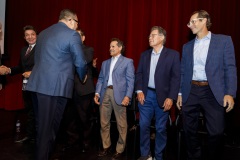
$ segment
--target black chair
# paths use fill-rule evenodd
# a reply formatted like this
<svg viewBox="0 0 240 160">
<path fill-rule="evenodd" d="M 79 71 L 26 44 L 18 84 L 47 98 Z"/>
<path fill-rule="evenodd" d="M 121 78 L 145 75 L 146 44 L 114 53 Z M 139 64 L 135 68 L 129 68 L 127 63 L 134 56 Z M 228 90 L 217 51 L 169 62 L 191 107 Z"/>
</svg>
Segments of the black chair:
<svg viewBox="0 0 240 160">
<path fill-rule="evenodd" d="M 177 159 L 180 160 L 181 160 L 182 154 L 181 156 L 182 150 L 180 149 L 184 148 L 182 143 L 182 139 L 183 139 L 182 135 L 184 131 L 183 132 L 182 119 L 182 115 L 180 111 L 179 114 L 178 114 L 176 119 L 175 124 L 177 128 L 177 139 L 178 143 L 177 150 Z M 206 127 L 205 123 L 205 119 L 202 113 L 203 112 L 200 112 L 199 121 L 198 130 L 198 134 L 202 135 L 204 136 L 208 134 L 205 125 Z M 204 146 L 205 141 L 203 139 L 202 142 Z"/>
</svg>

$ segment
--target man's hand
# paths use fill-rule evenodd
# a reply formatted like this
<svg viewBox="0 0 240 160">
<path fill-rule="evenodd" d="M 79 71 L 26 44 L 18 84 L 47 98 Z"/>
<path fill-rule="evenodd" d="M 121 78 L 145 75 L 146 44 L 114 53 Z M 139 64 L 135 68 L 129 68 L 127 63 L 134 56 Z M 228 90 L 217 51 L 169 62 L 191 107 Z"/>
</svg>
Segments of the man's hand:
<svg viewBox="0 0 240 160">
<path fill-rule="evenodd" d="M 169 98 L 166 98 L 163 105 L 164 111 L 166 111 L 170 110 L 173 104 L 173 100 Z"/>
<path fill-rule="evenodd" d="M 99 98 L 99 94 L 95 94 L 94 101 L 97 105 L 100 105 Z"/>
<path fill-rule="evenodd" d="M 95 69 L 97 66 L 97 59 L 99 58 L 95 58 L 96 59 L 93 59 L 92 65 Z"/>
<path fill-rule="evenodd" d="M 128 106 L 129 102 L 130 102 L 130 98 L 126 96 L 125 96 L 121 104 L 124 106 Z"/>
<path fill-rule="evenodd" d="M 10 73 L 10 68 L 7 67 L 3 65 L 1 66 L 0 67 L 0 75 L 5 75 Z"/>
<path fill-rule="evenodd" d="M 23 75 L 22 73 L 23 77 L 28 78 L 30 77 L 31 71 L 26 71 L 28 72 L 24 72 Z"/>
<path fill-rule="evenodd" d="M 182 104 L 182 96 L 180 95 L 178 95 L 177 103 L 176 104 L 178 109 L 181 110 Z"/>
<path fill-rule="evenodd" d="M 145 96 L 144 96 L 143 92 L 139 92 L 138 94 L 137 92 L 137 98 L 141 105 L 143 105 L 145 100 Z"/>
<path fill-rule="evenodd" d="M 232 96 L 230 95 L 225 95 L 223 101 L 223 106 L 226 107 L 227 107 L 226 109 L 226 113 L 227 112 L 231 111 L 234 107 L 234 100 Z"/>
</svg>

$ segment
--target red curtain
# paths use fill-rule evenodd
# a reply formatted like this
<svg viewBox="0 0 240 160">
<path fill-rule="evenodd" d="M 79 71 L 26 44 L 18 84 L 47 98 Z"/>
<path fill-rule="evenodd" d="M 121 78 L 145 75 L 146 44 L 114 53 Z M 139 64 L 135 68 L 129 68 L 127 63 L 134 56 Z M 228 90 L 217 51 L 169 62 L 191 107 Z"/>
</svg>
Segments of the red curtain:
<svg viewBox="0 0 240 160">
<path fill-rule="evenodd" d="M 190 16 L 193 11 L 203 9 L 209 12 L 212 18 L 213 25 L 211 31 L 215 33 L 227 34 L 232 36 L 235 46 L 237 62 L 240 58 L 238 54 L 240 50 L 239 41 L 240 43 L 240 23 L 239 19 L 240 11 L 240 2 L 237 0 L 226 1 L 226 0 L 175 0 L 89 0 L 45 0 L 37 1 L 27 0 L 21 1 L 11 0 L 7 0 L 6 10 L 5 51 L 7 59 L 4 64 L 8 66 L 13 66 L 18 64 L 20 52 L 21 48 L 26 44 L 23 38 L 23 32 L 22 28 L 26 25 L 33 25 L 40 31 L 57 22 L 60 11 L 65 8 L 73 9 L 77 12 L 80 23 L 79 27 L 85 31 L 86 37 L 86 44 L 93 47 L 95 51 L 95 55 L 98 59 L 98 68 L 100 69 L 102 61 L 109 58 L 109 47 L 110 39 L 116 37 L 121 39 L 125 43 L 126 49 L 126 56 L 133 59 L 135 67 L 137 67 L 139 58 L 141 53 L 148 48 L 148 37 L 151 26 L 158 25 L 166 29 L 167 33 L 167 40 L 166 47 L 174 49 L 181 53 L 181 49 L 184 43 L 188 42 L 191 34 L 186 25 L 188 23 Z M 7 83 L 4 89 L 0 93 L 0 107 L 9 110 L 21 109 L 23 107 L 21 93 L 21 75 L 17 76 L 7 76 Z"/>
</svg>

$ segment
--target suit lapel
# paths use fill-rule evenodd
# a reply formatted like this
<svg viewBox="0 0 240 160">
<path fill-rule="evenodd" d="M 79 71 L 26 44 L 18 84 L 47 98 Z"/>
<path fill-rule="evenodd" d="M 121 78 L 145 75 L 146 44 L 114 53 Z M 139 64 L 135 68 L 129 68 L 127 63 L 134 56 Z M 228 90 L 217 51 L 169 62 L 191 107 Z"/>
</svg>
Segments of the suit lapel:
<svg viewBox="0 0 240 160">
<path fill-rule="evenodd" d="M 158 60 L 157 65 L 155 71 L 155 73 L 159 70 L 162 64 L 164 64 L 164 60 L 167 55 L 167 50 L 164 46 L 160 54 L 160 56 Z"/>
<path fill-rule="evenodd" d="M 149 76 L 150 71 L 150 67 L 151 59 L 152 50 L 153 49 L 149 50 L 148 54 L 146 56 L 145 63 L 146 61 L 146 66 L 143 67 L 147 67 L 147 76 Z M 149 78 L 150 77 L 148 77 L 148 78 Z"/>
<path fill-rule="evenodd" d="M 105 63 L 107 63 L 106 66 L 106 70 L 107 76 L 106 74 L 107 79 L 109 79 L 110 67 L 111 62 L 111 58 Z"/>
<path fill-rule="evenodd" d="M 208 53 L 207 57 L 206 64 L 207 65 L 214 53 L 214 49 L 218 47 L 215 46 L 218 44 L 217 41 L 216 36 L 213 34 L 211 34 L 211 38 L 209 46 Z"/>
<path fill-rule="evenodd" d="M 121 64 L 123 60 L 123 56 L 121 54 L 117 61 L 113 69 L 113 73 L 115 71 L 117 67 Z M 110 66 L 109 67 L 110 69 Z"/>
<path fill-rule="evenodd" d="M 189 49 L 188 47 L 189 50 L 187 50 L 187 57 L 189 57 L 191 68 L 193 68 L 194 57 L 193 53 L 194 55 L 194 48 L 195 38 L 194 41 L 193 39 L 189 45 Z"/>
</svg>

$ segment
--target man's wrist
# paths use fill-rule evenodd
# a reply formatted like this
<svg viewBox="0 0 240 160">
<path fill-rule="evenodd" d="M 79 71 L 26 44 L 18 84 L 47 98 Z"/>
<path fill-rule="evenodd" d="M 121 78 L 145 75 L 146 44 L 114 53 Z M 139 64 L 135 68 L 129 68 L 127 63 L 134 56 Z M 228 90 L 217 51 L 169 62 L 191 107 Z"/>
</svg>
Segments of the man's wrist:
<svg viewBox="0 0 240 160">
<path fill-rule="evenodd" d="M 100 97 L 99 93 L 95 93 L 95 96 L 99 97 L 100 99 Z"/>
</svg>

